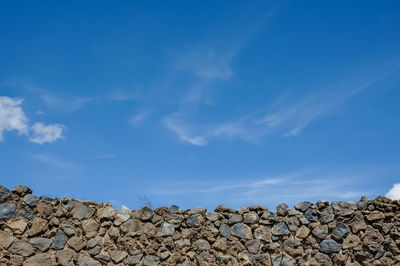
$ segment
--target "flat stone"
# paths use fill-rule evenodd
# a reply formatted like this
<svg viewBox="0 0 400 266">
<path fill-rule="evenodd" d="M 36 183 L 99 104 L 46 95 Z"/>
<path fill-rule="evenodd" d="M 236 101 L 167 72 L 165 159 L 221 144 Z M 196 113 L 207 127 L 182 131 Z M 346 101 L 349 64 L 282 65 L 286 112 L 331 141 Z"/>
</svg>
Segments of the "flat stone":
<svg viewBox="0 0 400 266">
<path fill-rule="evenodd" d="M 21 240 L 15 240 L 12 244 L 9 250 L 11 253 L 20 255 L 24 257 L 27 257 L 33 254 L 34 252 L 34 248 L 28 242 Z"/>
<path fill-rule="evenodd" d="M 341 223 L 337 223 L 337 224 L 333 231 L 332 230 L 332 235 L 336 240 L 340 240 L 344 238 L 349 234 L 350 230 L 350 229 L 346 224 L 339 222 Z"/>
<path fill-rule="evenodd" d="M 231 224 L 239 223 L 243 221 L 243 219 L 242 215 L 238 214 L 230 214 L 229 217 L 228 224 L 232 225 Z"/>
<path fill-rule="evenodd" d="M 220 225 L 219 230 L 220 234 L 225 237 L 228 238 L 229 238 L 229 237 L 231 233 L 231 229 L 228 225 L 223 223 L 223 224 Z"/>
<path fill-rule="evenodd" d="M 305 212 L 305 216 L 310 222 L 314 222 L 318 221 L 319 217 L 318 219 L 318 213 L 313 209 L 309 209 Z"/>
<path fill-rule="evenodd" d="M 143 254 L 139 254 L 131 256 L 130 255 L 127 259 L 127 262 L 131 265 L 139 264 L 143 256 Z"/>
<path fill-rule="evenodd" d="M 95 247 L 96 246 L 101 244 L 102 238 L 101 236 L 97 236 L 93 238 L 88 240 L 87 243 L 87 248 L 90 249 Z"/>
<path fill-rule="evenodd" d="M 365 216 L 366 219 L 371 222 L 383 219 L 385 218 L 385 216 L 382 212 L 378 211 L 372 211 L 371 213 Z"/>
<path fill-rule="evenodd" d="M 165 222 L 161 224 L 159 231 L 162 236 L 174 235 L 172 234 L 175 232 L 175 228 L 174 225 L 166 222 Z"/>
<path fill-rule="evenodd" d="M 202 215 L 200 214 L 193 214 L 195 215 L 191 215 L 186 221 L 186 225 L 187 223 L 188 227 L 199 227 L 204 223 L 204 219 Z"/>
<path fill-rule="evenodd" d="M 15 218 L 19 215 L 18 214 L 16 210 L 16 206 L 14 202 L 10 202 L 6 203 L 0 204 L 0 219 L 6 219 Z"/>
<path fill-rule="evenodd" d="M 208 212 L 206 212 L 205 215 L 206 219 L 212 221 L 217 221 L 220 217 L 219 213 L 212 211 Z"/>
<path fill-rule="evenodd" d="M 318 225 L 312 230 L 312 234 L 318 238 L 322 240 L 323 238 L 324 240 L 328 233 L 328 226 L 326 225 Z"/>
<path fill-rule="evenodd" d="M 87 219 L 93 216 L 95 209 L 91 207 L 86 206 L 80 203 L 76 203 L 74 207 L 71 212 L 73 216 L 74 219 L 80 220 Z"/>
<path fill-rule="evenodd" d="M 82 225 L 83 229 L 87 237 L 91 238 L 92 237 L 96 235 L 97 233 L 98 227 L 99 229 L 99 225 L 93 218 L 82 221 Z"/>
<path fill-rule="evenodd" d="M 361 241 L 357 235 L 349 234 L 344 240 L 342 245 L 343 249 L 355 248 L 356 247 L 360 246 L 361 242 Z"/>
<path fill-rule="evenodd" d="M 65 244 L 66 244 L 68 239 L 67 237 L 61 229 L 57 230 L 56 235 L 52 244 L 51 248 L 55 249 L 56 250 L 60 250 L 64 248 Z"/>
<path fill-rule="evenodd" d="M 294 208 L 299 211 L 304 212 L 313 205 L 312 204 L 311 202 L 301 202 L 296 204 L 295 203 Z"/>
<path fill-rule="evenodd" d="M 261 242 L 260 239 L 250 239 L 252 240 L 248 240 L 245 244 L 246 247 L 251 253 L 256 254 L 258 253 L 260 246 Z"/>
<path fill-rule="evenodd" d="M 245 239 L 252 239 L 252 233 L 250 227 L 242 223 L 237 223 L 239 224 L 234 224 L 231 228 L 231 230 L 232 234 L 240 238 Z"/>
<path fill-rule="evenodd" d="M 5 187 L 0 185 L 0 202 L 5 200 L 12 194 L 10 190 Z"/>
<path fill-rule="evenodd" d="M 110 261 L 110 256 L 109 256 L 105 254 L 99 254 L 94 257 L 98 260 L 109 261 Z"/>
<path fill-rule="evenodd" d="M 290 235 L 290 231 L 285 223 L 277 223 L 279 224 L 274 224 L 272 231 L 272 234 L 276 236 Z"/>
<path fill-rule="evenodd" d="M 40 253 L 31 257 L 24 261 L 23 266 L 39 266 L 37 265 L 44 266 L 52 266 L 57 265 L 55 258 L 49 254 L 45 253 Z"/>
<path fill-rule="evenodd" d="M 253 224 L 257 222 L 259 218 L 257 213 L 253 211 L 251 211 L 251 212 L 243 214 L 243 222 L 246 224 Z"/>
<path fill-rule="evenodd" d="M 13 190 L 13 192 L 22 197 L 26 195 L 27 194 L 32 193 L 32 190 L 29 188 L 23 185 L 17 185 Z M 1 195 L 1 191 L 0 193 Z"/>
<path fill-rule="evenodd" d="M 13 220 L 9 220 L 6 224 L 10 229 L 12 229 L 14 234 L 22 234 L 25 230 L 27 226 L 27 222 L 22 218 L 20 217 Z"/>
<path fill-rule="evenodd" d="M 52 240 L 47 238 L 39 237 L 41 238 L 33 238 L 29 240 L 30 245 L 31 244 L 38 249 L 43 252 L 48 250 L 50 247 L 52 243 Z"/>
<path fill-rule="evenodd" d="M 0 248 L 3 249 L 8 249 L 9 247 L 12 243 L 14 239 L 13 234 L 11 233 L 5 232 L 0 230 Z"/>
<path fill-rule="evenodd" d="M 126 251 L 114 250 L 109 250 L 108 252 L 112 260 L 116 263 L 118 263 L 122 261 L 128 254 Z"/>
<path fill-rule="evenodd" d="M 47 221 L 39 217 L 37 217 L 33 220 L 31 228 L 27 231 L 27 235 L 30 237 L 35 236 L 44 232 L 47 230 Z"/>
<path fill-rule="evenodd" d="M 335 201 L 337 202 L 332 202 L 332 204 L 331 205 L 334 210 L 335 214 L 341 216 L 349 216 L 353 214 L 357 209 L 357 203 L 354 201 Z"/>
<path fill-rule="evenodd" d="M 296 233 L 296 237 L 302 239 L 304 239 L 309 235 L 310 231 L 307 226 L 302 225 L 297 231 Z"/>
<path fill-rule="evenodd" d="M 129 233 L 137 232 L 135 231 L 139 230 L 139 224 L 137 220 L 131 219 L 129 219 L 121 225 L 120 228 L 122 232 L 126 233 L 130 232 Z"/>
<path fill-rule="evenodd" d="M 72 248 L 73 249 L 78 252 L 86 246 L 86 241 L 80 237 L 74 236 L 67 241 L 68 246 Z"/>
<path fill-rule="evenodd" d="M 330 239 L 328 240 L 323 240 L 320 244 L 320 251 L 323 253 L 327 254 L 338 253 L 341 249 L 341 245 L 334 240 Z"/>
<path fill-rule="evenodd" d="M 115 221 L 116 225 L 119 225 L 126 221 L 130 218 L 132 211 L 130 209 L 123 205 L 119 211 L 116 216 L 116 220 Z"/>
<path fill-rule="evenodd" d="M 254 238 L 258 239 L 268 242 L 272 241 L 271 240 L 271 229 L 268 227 L 261 225 L 259 227 L 254 230 Z"/>
<path fill-rule="evenodd" d="M 194 246 L 199 250 L 209 250 L 211 246 L 210 245 L 208 241 L 203 239 L 199 239 L 194 242 Z"/>
<path fill-rule="evenodd" d="M 160 262 L 160 258 L 156 256 L 152 255 L 148 255 L 144 257 L 143 265 L 148 266 L 158 266 Z"/>
<path fill-rule="evenodd" d="M 115 211 L 113 207 L 109 205 L 102 207 L 97 210 L 97 216 L 101 219 L 108 219 L 112 218 L 115 214 Z"/>
<path fill-rule="evenodd" d="M 90 256 L 86 255 L 80 255 L 78 259 L 78 261 L 77 265 L 92 266 L 101 266 L 101 263 L 91 258 Z"/>
<path fill-rule="evenodd" d="M 56 256 L 58 261 L 61 265 L 68 265 L 72 264 L 74 257 L 77 254 L 71 249 L 65 249 L 63 250 L 59 250 L 56 252 Z"/>
</svg>

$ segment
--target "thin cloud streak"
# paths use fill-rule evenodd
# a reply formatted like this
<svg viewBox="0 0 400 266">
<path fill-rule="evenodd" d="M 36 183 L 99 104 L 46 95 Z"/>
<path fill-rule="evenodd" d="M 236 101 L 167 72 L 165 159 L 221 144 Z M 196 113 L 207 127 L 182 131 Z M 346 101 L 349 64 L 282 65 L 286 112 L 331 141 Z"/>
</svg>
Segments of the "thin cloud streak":
<svg viewBox="0 0 400 266">
<path fill-rule="evenodd" d="M 34 159 L 46 164 L 56 167 L 61 168 L 67 168 L 76 169 L 81 168 L 80 166 L 73 163 L 71 163 L 55 157 L 42 154 L 30 154 L 29 156 Z"/>
</svg>

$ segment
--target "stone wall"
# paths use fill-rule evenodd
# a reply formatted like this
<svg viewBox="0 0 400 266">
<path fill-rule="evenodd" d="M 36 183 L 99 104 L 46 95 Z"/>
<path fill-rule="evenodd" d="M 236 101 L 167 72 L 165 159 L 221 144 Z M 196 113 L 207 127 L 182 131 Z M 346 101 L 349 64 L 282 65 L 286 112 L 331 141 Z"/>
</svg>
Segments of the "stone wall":
<svg viewBox="0 0 400 266">
<path fill-rule="evenodd" d="M 91 201 L 83 201 L 66 198 L 35 197 L 29 188 L 19 185 L 11 191 L 0 185 L 0 265 L 200 265 L 400 265 L 400 252 L 398 246 L 400 242 L 400 202 L 381 197 L 371 200 L 364 197 L 358 202 L 335 202 L 331 203 L 320 201 L 315 204 L 308 202 L 297 203 L 292 210 L 285 204 L 280 204 L 275 212 L 261 206 L 244 207 L 234 210 L 224 206 L 218 206 L 213 212 L 201 207 L 183 211 L 177 206 L 163 207 L 153 210 L 147 207 L 137 210 L 131 210 L 125 207 L 115 211 L 109 203 L 101 204 Z"/>
</svg>

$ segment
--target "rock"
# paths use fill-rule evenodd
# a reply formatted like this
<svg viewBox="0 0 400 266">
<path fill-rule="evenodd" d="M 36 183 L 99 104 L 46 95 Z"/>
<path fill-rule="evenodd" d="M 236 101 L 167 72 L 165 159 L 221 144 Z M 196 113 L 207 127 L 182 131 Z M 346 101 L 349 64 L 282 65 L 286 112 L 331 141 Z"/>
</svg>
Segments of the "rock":
<svg viewBox="0 0 400 266">
<path fill-rule="evenodd" d="M 164 222 L 165 223 L 161 224 L 159 231 L 162 236 L 174 235 L 172 234 L 175 232 L 175 228 L 173 224 L 171 224 Z"/>
<path fill-rule="evenodd" d="M 213 244 L 213 248 L 217 250 L 218 251 L 219 251 L 223 252 L 227 250 L 227 242 L 228 242 L 226 238 L 224 237 L 219 239 Z"/>
<path fill-rule="evenodd" d="M 127 252 L 118 250 L 109 250 L 108 252 L 109 254 L 111 259 L 116 263 L 120 263 L 128 254 Z"/>
<path fill-rule="evenodd" d="M 61 229 L 57 230 L 54 240 L 51 246 L 52 249 L 59 250 L 63 249 L 65 245 L 66 244 L 68 239 L 67 237 Z"/>
<path fill-rule="evenodd" d="M 199 227 L 204 223 L 204 219 L 202 215 L 198 214 L 193 214 L 195 215 L 191 215 L 186 221 L 186 225 L 187 223 L 188 227 Z"/>
<path fill-rule="evenodd" d="M 144 257 L 143 265 L 148 266 L 158 266 L 160 262 L 160 258 L 156 256 L 152 255 L 148 255 Z"/>
<path fill-rule="evenodd" d="M 304 212 L 313 205 L 312 204 L 311 202 L 301 202 L 296 204 L 295 203 L 294 208 L 299 211 Z"/>
<path fill-rule="evenodd" d="M 12 244 L 9 250 L 11 253 L 20 255 L 24 257 L 27 257 L 33 254 L 34 252 L 34 248 L 28 242 L 21 240 L 15 240 Z"/>
<path fill-rule="evenodd" d="M 151 220 L 152 216 L 153 218 L 154 213 L 152 209 L 148 207 L 144 207 L 138 211 L 139 217 L 139 219 L 143 221 L 147 221 Z"/>
<path fill-rule="evenodd" d="M 328 206 L 322 211 L 320 215 L 319 220 L 322 224 L 326 224 L 332 222 L 334 220 L 334 216 L 335 217 L 333 208 L 330 206 Z"/>
<path fill-rule="evenodd" d="M 111 257 L 105 254 L 99 254 L 94 257 L 98 260 L 106 261 L 110 261 L 111 258 L 109 258 Z"/>
<path fill-rule="evenodd" d="M 25 220 L 22 218 L 20 217 L 12 220 L 10 220 L 5 224 L 11 229 L 12 229 L 14 234 L 22 234 L 25 230 L 27 226 L 27 224 Z"/>
<path fill-rule="evenodd" d="M 363 196 L 357 203 L 357 209 L 360 210 L 366 210 L 368 206 L 369 199 L 367 197 Z"/>
<path fill-rule="evenodd" d="M 76 203 L 74 207 L 71 212 L 74 219 L 79 220 L 87 219 L 93 216 L 95 210 L 94 209 L 94 208 L 86 206 L 80 203 Z"/>
<path fill-rule="evenodd" d="M 343 249 L 355 248 L 361 244 L 361 241 L 357 235 L 349 234 L 344 240 L 342 245 Z"/>
<path fill-rule="evenodd" d="M 213 212 L 206 212 L 205 215 L 206 219 L 211 221 L 215 221 L 219 220 L 220 216 L 217 212 L 211 211 Z"/>
<path fill-rule="evenodd" d="M 88 240 L 87 245 L 87 249 L 90 249 L 95 247 L 96 246 L 101 244 L 102 238 L 101 236 L 97 236 L 93 238 Z"/>
<path fill-rule="evenodd" d="M 365 216 L 366 219 L 371 222 L 383 219 L 385 218 L 385 216 L 382 212 L 378 211 L 372 211 L 371 213 Z"/>
<path fill-rule="evenodd" d="M 116 216 L 116 220 L 115 221 L 116 225 L 120 225 L 121 224 L 129 219 L 132 212 L 130 209 L 123 205 L 119 211 Z"/>
<path fill-rule="evenodd" d="M 355 201 L 335 201 L 337 202 L 332 202 L 332 208 L 333 208 L 336 215 L 341 216 L 349 216 L 353 214 L 357 209 L 357 205 Z"/>
<path fill-rule="evenodd" d="M 346 224 L 342 223 L 337 223 L 337 224 L 333 231 L 332 232 L 332 236 L 337 240 L 341 240 L 347 236 L 349 234 L 350 230 L 348 226 Z"/>
<path fill-rule="evenodd" d="M 323 253 L 327 254 L 338 253 L 341 249 L 341 245 L 334 240 L 330 239 L 328 240 L 323 240 L 320 244 L 320 251 Z"/>
<path fill-rule="evenodd" d="M 272 231 L 272 234 L 276 236 L 290 235 L 290 232 L 288 228 L 285 223 L 277 223 L 279 224 L 274 224 Z"/>
<path fill-rule="evenodd" d="M 18 215 L 16 210 L 16 206 L 14 202 L 10 202 L 6 203 L 0 204 L 0 220 L 3 219 L 7 219 L 16 218 Z"/>
<path fill-rule="evenodd" d="M 99 218 L 100 219 L 106 219 L 106 220 L 111 218 L 115 215 L 115 211 L 113 207 L 109 205 L 105 205 L 107 206 L 102 207 L 97 210 L 97 214 L 96 214 Z"/>
<path fill-rule="evenodd" d="M 319 265 L 327 266 L 331 266 L 333 265 L 332 261 L 328 255 L 318 252 L 317 252 L 313 258 L 312 257 L 311 264 L 309 265 L 314 266 L 321 266 Z"/>
<path fill-rule="evenodd" d="M 35 236 L 44 232 L 47 230 L 47 221 L 39 217 L 37 217 L 33 220 L 31 228 L 27 231 L 27 235 L 30 237 Z"/>
<path fill-rule="evenodd" d="M 367 245 L 380 244 L 384 241 L 384 237 L 380 234 L 379 230 L 376 229 L 370 226 L 368 226 L 365 231 L 364 237 L 362 239 L 364 244 Z"/>
<path fill-rule="evenodd" d="M 61 265 L 68 265 L 72 264 L 74 257 L 77 254 L 71 249 L 65 249 L 63 250 L 59 250 L 56 252 L 56 256 L 58 261 Z"/>
<path fill-rule="evenodd" d="M 315 222 L 318 221 L 318 213 L 316 211 L 312 209 L 308 209 L 305 213 L 305 217 L 311 222 Z"/>
<path fill-rule="evenodd" d="M 290 217 L 285 219 L 285 223 L 290 231 L 294 232 L 296 231 L 299 224 L 298 220 L 294 217 Z"/>
<path fill-rule="evenodd" d="M 29 243 L 33 245 L 36 248 L 43 252 L 48 250 L 50 247 L 52 243 L 52 240 L 47 238 L 39 237 L 41 238 L 33 238 L 29 240 Z"/>
<path fill-rule="evenodd" d="M 282 203 L 278 205 L 276 209 L 277 209 L 277 215 L 282 216 L 286 216 L 288 213 L 288 209 L 289 209 L 288 205 L 284 204 L 286 203 Z"/>
<path fill-rule="evenodd" d="M 123 223 L 120 227 L 121 231 L 125 233 L 126 235 L 127 233 L 131 234 L 139 230 L 139 224 L 137 220 L 132 219 L 128 219 L 127 221 Z"/>
<path fill-rule="evenodd" d="M 307 226 L 302 225 L 297 231 L 296 233 L 296 237 L 302 239 L 304 239 L 309 235 L 310 231 Z"/>
<path fill-rule="evenodd" d="M 17 185 L 13 190 L 13 192 L 22 197 L 26 195 L 27 194 L 33 193 L 31 192 L 33 191 L 29 188 L 23 185 Z"/>
<path fill-rule="evenodd" d="M 18 209 L 20 216 L 21 216 L 29 220 L 32 220 L 36 215 L 34 211 L 28 205 L 24 203 L 23 203 L 19 205 Z"/>
<path fill-rule="evenodd" d="M 228 225 L 224 224 L 221 224 L 220 228 L 219 226 L 219 231 L 221 235 L 227 238 L 229 238 L 229 237 L 231 233 L 231 229 Z"/>
<path fill-rule="evenodd" d="M 252 211 L 251 212 L 243 214 L 243 222 L 246 224 L 253 224 L 257 222 L 259 218 L 256 212 Z"/>
<path fill-rule="evenodd" d="M 237 223 L 239 224 L 234 224 L 231 228 L 231 230 L 232 234 L 240 238 L 245 239 L 251 239 L 252 237 L 252 233 L 250 227 L 242 223 Z"/>
<path fill-rule="evenodd" d="M 352 219 L 349 224 L 352 229 L 353 233 L 356 233 L 361 230 L 365 230 L 367 228 L 367 224 L 365 222 L 362 214 L 360 213 L 356 213 Z"/>
<path fill-rule="evenodd" d="M 252 240 L 248 240 L 245 244 L 246 247 L 251 253 L 256 254 L 257 254 L 260 247 L 261 242 L 260 239 L 250 239 Z"/>
<path fill-rule="evenodd" d="M 203 239 L 199 239 L 194 242 L 194 247 L 195 245 L 196 249 L 201 250 L 209 250 L 211 246 L 210 245 L 208 241 Z"/>
<path fill-rule="evenodd" d="M 202 207 L 195 207 L 197 208 L 190 209 L 188 212 L 188 214 L 192 215 L 195 214 L 203 214 L 207 211 L 206 208 Z"/>
<path fill-rule="evenodd" d="M 274 212 L 268 211 L 266 213 L 265 211 L 261 217 L 262 221 L 261 219 L 260 223 L 265 224 L 274 224 L 276 221 L 276 214 Z"/>
<path fill-rule="evenodd" d="M 41 200 L 45 203 L 54 206 L 58 205 L 60 201 L 59 200 L 58 198 L 53 197 L 41 196 L 40 199 Z"/>
<path fill-rule="evenodd" d="M 127 261 L 129 264 L 130 265 L 134 265 L 139 264 L 143 256 L 143 254 L 136 254 L 138 255 L 129 256 L 127 260 Z"/>
<path fill-rule="evenodd" d="M 324 240 L 328 233 L 328 226 L 326 225 L 318 225 L 313 229 L 312 234 L 322 240 L 323 238 Z"/>
<path fill-rule="evenodd" d="M 88 255 L 84 254 L 86 255 L 81 255 L 79 256 L 77 265 L 88 266 L 101 266 L 101 263 L 93 259 Z"/>
<path fill-rule="evenodd" d="M 5 187 L 0 185 L 0 202 L 4 201 L 11 195 L 11 191 Z"/>
<path fill-rule="evenodd" d="M 31 257 L 24 261 L 23 266 L 39 266 L 37 265 L 44 266 L 52 266 L 57 265 L 55 258 L 49 254 L 44 253 L 40 253 Z"/>
<path fill-rule="evenodd" d="M 81 238 L 82 237 L 72 236 L 67 242 L 68 246 L 72 248 L 73 249 L 78 252 L 86 246 L 86 241 Z"/>
<path fill-rule="evenodd" d="M 0 230 L 0 249 L 4 249 L 4 250 L 9 248 L 9 247 L 12 243 L 14 239 L 13 236 L 13 234 L 6 232 Z"/>
<path fill-rule="evenodd" d="M 95 236 L 97 233 L 98 227 L 99 229 L 99 225 L 93 218 L 82 221 L 82 225 L 83 229 L 86 235 L 86 237 L 90 238 Z"/>
<path fill-rule="evenodd" d="M 39 214 L 43 216 L 49 216 L 53 213 L 54 209 L 52 205 L 50 204 L 39 202 L 39 203 L 36 208 L 37 208 L 38 215 Z"/>
<path fill-rule="evenodd" d="M 300 241 L 295 239 L 288 239 L 283 242 L 283 249 L 286 253 L 292 257 L 298 257 L 303 255 L 304 251 Z"/>
<path fill-rule="evenodd" d="M 230 214 L 229 217 L 228 224 L 231 225 L 237 223 L 239 223 L 243 221 L 243 219 L 242 215 L 236 214 Z"/>
<path fill-rule="evenodd" d="M 229 213 L 233 213 L 234 211 L 234 210 L 224 205 L 218 205 L 215 209 L 214 211 L 217 212 Z"/>
<path fill-rule="evenodd" d="M 179 206 L 175 205 L 171 205 L 170 207 L 170 211 L 174 214 L 182 213 L 181 212 L 181 210 Z"/>
<path fill-rule="evenodd" d="M 271 229 L 266 227 L 262 225 L 260 226 L 254 230 L 254 237 L 257 239 L 264 240 L 262 241 L 270 242 L 271 240 Z"/>
</svg>

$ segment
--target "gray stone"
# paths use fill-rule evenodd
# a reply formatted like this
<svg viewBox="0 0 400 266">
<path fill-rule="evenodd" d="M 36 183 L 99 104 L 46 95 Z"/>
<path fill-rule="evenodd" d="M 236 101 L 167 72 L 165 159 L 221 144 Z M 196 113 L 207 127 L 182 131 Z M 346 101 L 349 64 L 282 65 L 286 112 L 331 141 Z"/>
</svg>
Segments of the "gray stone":
<svg viewBox="0 0 400 266">
<path fill-rule="evenodd" d="M 95 209 L 91 207 L 86 206 L 80 203 L 76 203 L 74 207 L 71 212 L 73 216 L 74 219 L 80 220 L 87 219 L 93 216 Z"/>
<path fill-rule="evenodd" d="M 314 257 L 311 265 L 317 265 L 332 266 L 333 264 L 329 256 L 325 254 L 318 252 L 317 252 Z"/>
<path fill-rule="evenodd" d="M 360 210 L 366 210 L 368 208 L 368 204 L 369 200 L 366 196 L 363 196 L 357 203 L 357 209 Z"/>
<path fill-rule="evenodd" d="M 323 210 L 319 218 L 319 220 L 322 224 L 326 224 L 331 222 L 333 221 L 335 216 L 334 213 L 333 208 L 330 206 L 329 206 Z"/>
<path fill-rule="evenodd" d="M 210 220 L 211 221 L 216 221 L 218 220 L 220 216 L 217 212 L 211 211 L 210 212 L 206 212 L 205 215 L 206 219 Z"/>
<path fill-rule="evenodd" d="M 313 205 L 312 204 L 311 202 L 301 202 L 296 204 L 295 203 L 294 208 L 299 211 L 304 212 Z"/>
<path fill-rule="evenodd" d="M 170 208 L 171 212 L 175 214 L 181 213 L 181 210 L 179 206 L 175 205 L 171 205 Z"/>
<path fill-rule="evenodd" d="M 127 262 L 131 265 L 139 264 L 143 256 L 143 254 L 139 254 L 131 256 L 130 255 L 127 259 Z"/>
<path fill-rule="evenodd" d="M 197 214 L 193 214 L 195 215 L 192 215 L 187 219 L 186 224 L 190 227 L 199 227 L 203 224 L 204 220 L 205 219 L 201 216 L 203 215 Z"/>
<path fill-rule="evenodd" d="M 126 251 L 114 250 L 109 250 L 108 252 L 112 260 L 116 263 L 120 263 L 128 254 Z"/>
<path fill-rule="evenodd" d="M 28 242 L 21 240 L 15 240 L 9 249 L 9 250 L 11 253 L 20 255 L 24 257 L 27 257 L 33 254 L 34 252 L 34 248 Z"/>
<path fill-rule="evenodd" d="M 272 241 L 271 240 L 271 229 L 268 227 L 262 225 L 260 226 L 254 230 L 254 238 L 258 239 L 268 242 Z"/>
<path fill-rule="evenodd" d="M 45 203 L 50 204 L 54 206 L 58 205 L 60 201 L 59 200 L 58 198 L 53 197 L 41 196 L 40 199 L 41 200 Z"/>
<path fill-rule="evenodd" d="M 318 225 L 313 229 L 312 234 L 322 240 L 323 238 L 324 240 L 328 233 L 328 226 L 326 225 Z"/>
<path fill-rule="evenodd" d="M 153 210 L 149 207 L 143 207 L 143 208 L 139 210 L 139 218 L 143 221 L 148 221 L 152 219 L 150 218 L 152 218 L 154 214 Z"/>
<path fill-rule="evenodd" d="M 336 240 L 340 240 L 344 238 L 349 234 L 350 230 L 348 226 L 346 224 L 342 223 L 337 223 L 337 224 L 333 231 L 332 230 L 332 235 Z"/>
<path fill-rule="evenodd" d="M 43 238 L 42 237 L 38 238 L 33 238 L 29 240 L 30 245 L 31 244 L 41 251 L 45 251 L 49 249 L 52 243 L 52 240 L 47 238 Z"/>
<path fill-rule="evenodd" d="M 13 190 L 17 195 L 21 196 L 25 196 L 27 194 L 31 193 L 32 191 L 31 189 L 23 185 L 17 185 Z"/>
<path fill-rule="evenodd" d="M 332 205 L 331 205 L 334 210 L 336 215 L 343 216 L 349 216 L 354 213 L 357 209 L 357 205 L 355 201 L 335 201 L 337 202 L 332 202 Z"/>
<path fill-rule="evenodd" d="M 276 222 L 276 214 L 274 212 L 268 211 L 266 213 L 265 211 L 261 217 L 261 219 L 266 220 L 267 222 L 267 224 L 272 224 Z M 265 223 L 264 221 L 263 223 Z"/>
<path fill-rule="evenodd" d="M 18 214 L 16 210 L 16 206 L 14 202 L 10 202 L 6 203 L 0 204 L 0 219 L 6 219 L 15 218 L 19 215 Z"/>
<path fill-rule="evenodd" d="M 144 257 L 143 265 L 148 266 L 158 266 L 160 262 L 160 258 L 156 256 L 152 255 L 148 255 Z"/>
<path fill-rule="evenodd" d="M 245 244 L 246 248 L 252 253 L 254 254 L 258 253 L 259 248 L 261 243 L 260 239 L 250 239 L 252 240 L 248 240 Z"/>
<path fill-rule="evenodd" d="M 50 247 L 56 250 L 61 250 L 63 249 L 65 245 L 68 240 L 67 236 L 65 235 L 63 231 L 59 229 L 58 231 L 57 229 L 56 235 L 54 239 L 53 243 Z"/>
<path fill-rule="evenodd" d="M 159 231 L 162 236 L 172 235 L 175 231 L 175 229 L 174 225 L 166 222 L 162 223 L 164 224 L 161 224 Z"/>
<path fill-rule="evenodd" d="M 250 227 L 242 223 L 237 223 L 239 224 L 234 224 L 231 228 L 231 230 L 232 234 L 240 238 L 245 239 L 251 239 L 252 237 L 252 233 Z"/>
<path fill-rule="evenodd" d="M 5 187 L 0 185 L 0 202 L 5 200 L 11 195 L 11 191 Z"/>
<path fill-rule="evenodd" d="M 289 209 L 287 204 L 283 203 L 282 203 L 278 205 L 276 209 L 277 209 L 277 215 L 282 216 L 286 216 L 288 213 L 288 209 Z"/>
<path fill-rule="evenodd" d="M 38 203 L 39 199 L 37 196 L 30 194 L 28 194 L 24 196 L 24 201 L 28 206 L 32 207 L 36 207 Z"/>
<path fill-rule="evenodd" d="M 311 209 L 308 209 L 305 213 L 305 217 L 311 222 L 319 221 L 318 220 L 318 214 L 315 210 Z"/>
<path fill-rule="evenodd" d="M 190 209 L 188 212 L 188 214 L 202 214 L 206 212 L 207 211 L 206 208 L 202 207 L 195 207 L 197 208 Z"/>
<path fill-rule="evenodd" d="M 231 224 L 239 223 L 243 221 L 243 219 L 242 215 L 238 214 L 230 214 L 229 217 L 228 224 L 232 225 Z"/>
<path fill-rule="evenodd" d="M 220 225 L 219 230 L 220 234 L 225 237 L 228 238 L 229 238 L 229 237 L 231 233 L 231 229 L 228 225 L 223 223 L 223 224 Z"/>
<path fill-rule="evenodd" d="M 199 239 L 194 242 L 194 246 L 199 250 L 209 250 L 211 246 L 210 245 L 208 241 L 203 239 Z"/>
<path fill-rule="evenodd" d="M 285 223 L 277 223 L 279 224 L 274 224 L 272 231 L 272 234 L 276 236 L 290 235 L 290 231 Z"/>
<path fill-rule="evenodd" d="M 290 218 L 286 218 L 285 221 L 286 225 L 287 225 L 289 230 L 293 232 L 295 232 L 296 231 L 298 226 L 299 226 L 299 224 L 298 220 L 294 217 L 288 217 Z"/>
<path fill-rule="evenodd" d="M 110 256 L 109 256 L 105 254 L 99 254 L 95 256 L 96 259 L 106 261 L 110 261 Z"/>
<path fill-rule="evenodd" d="M 341 245 L 334 240 L 330 239 L 328 240 L 323 240 L 320 244 L 320 251 L 326 254 L 338 253 L 341 249 Z"/>
<path fill-rule="evenodd" d="M 257 222 L 259 218 L 256 212 L 252 211 L 253 212 L 245 213 L 243 216 L 243 222 L 247 224 L 253 224 Z"/>
<path fill-rule="evenodd" d="M 8 248 L 12 243 L 14 239 L 13 234 L 11 233 L 5 232 L 0 230 L 0 249 L 8 249 Z"/>
<path fill-rule="evenodd" d="M 34 211 L 28 205 L 24 203 L 22 203 L 18 208 L 20 215 L 21 216 L 29 220 L 32 220 L 36 215 Z"/>
</svg>

